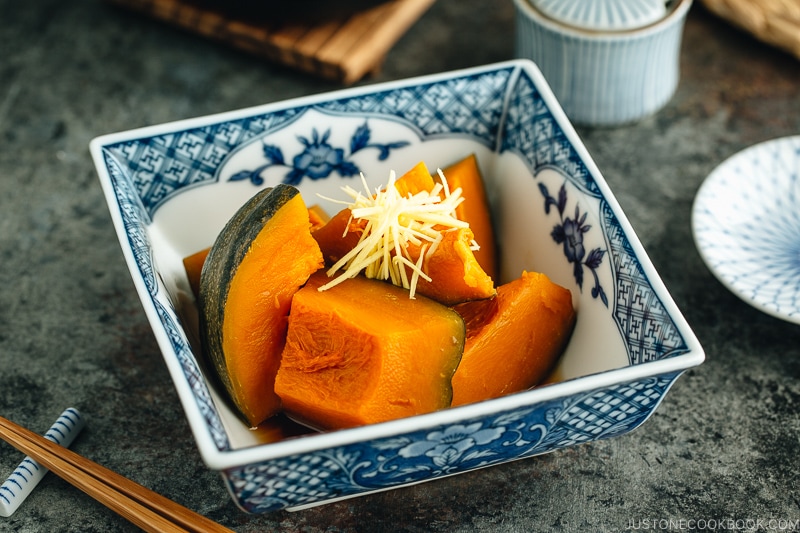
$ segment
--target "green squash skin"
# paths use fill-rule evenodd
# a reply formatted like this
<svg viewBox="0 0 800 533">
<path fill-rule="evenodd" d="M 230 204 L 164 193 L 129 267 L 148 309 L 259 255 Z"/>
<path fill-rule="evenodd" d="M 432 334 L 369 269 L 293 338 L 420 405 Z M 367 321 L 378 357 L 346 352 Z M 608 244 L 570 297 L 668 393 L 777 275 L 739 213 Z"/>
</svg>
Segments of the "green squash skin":
<svg viewBox="0 0 800 533">
<path fill-rule="evenodd" d="M 243 205 L 225 225 L 212 246 L 202 268 L 200 282 L 200 292 L 198 300 L 201 346 L 205 356 L 213 366 L 214 373 L 228 394 L 230 400 L 238 410 L 238 406 L 231 392 L 232 386 L 223 350 L 222 327 L 229 288 L 239 266 L 253 242 L 267 223 L 282 206 L 299 194 L 299 190 L 290 185 L 280 184 L 276 186 L 261 190 Z"/>
</svg>

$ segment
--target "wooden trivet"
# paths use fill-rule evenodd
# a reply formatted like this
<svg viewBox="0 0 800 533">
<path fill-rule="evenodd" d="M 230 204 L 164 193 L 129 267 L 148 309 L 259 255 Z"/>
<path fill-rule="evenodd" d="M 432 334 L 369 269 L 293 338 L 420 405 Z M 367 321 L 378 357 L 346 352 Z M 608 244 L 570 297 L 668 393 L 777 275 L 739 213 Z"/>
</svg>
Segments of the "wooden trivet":
<svg viewBox="0 0 800 533">
<path fill-rule="evenodd" d="M 276 2 L 218 2 L 210 0 L 105 0 L 111 3 L 140 12 L 157 19 L 281 64 L 348 85 L 377 70 L 390 49 L 412 24 L 416 22 L 435 0 L 409 0 L 363 1 L 359 3 L 345 1 L 321 3 L 307 0 L 291 3 L 296 9 L 275 9 Z"/>
<path fill-rule="evenodd" d="M 800 59 L 800 1 L 796 0 L 700 0 L 713 13 L 752 34 L 761 41 L 789 52 Z"/>
</svg>

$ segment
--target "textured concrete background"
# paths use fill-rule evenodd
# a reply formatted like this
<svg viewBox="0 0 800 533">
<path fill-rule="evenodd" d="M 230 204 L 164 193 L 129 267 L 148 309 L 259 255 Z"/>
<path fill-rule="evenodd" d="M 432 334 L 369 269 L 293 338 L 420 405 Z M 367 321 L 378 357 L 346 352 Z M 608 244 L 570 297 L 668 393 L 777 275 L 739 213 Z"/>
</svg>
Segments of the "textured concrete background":
<svg viewBox="0 0 800 533">
<path fill-rule="evenodd" d="M 744 147 L 771 138 L 800 133 L 800 61 L 751 39 L 694 4 L 685 29 L 680 89 L 664 110 L 638 124 L 615 129 L 578 129 L 669 288 L 707 351 L 707 362 L 682 376 L 649 422 L 629 435 L 448 479 L 297 512 L 250 516 L 234 508 L 218 476 L 202 463 L 124 263 L 88 151 L 89 139 L 101 134 L 336 89 L 336 85 L 287 70 L 96 1 L 0 1 L 0 415 L 43 433 L 67 405 L 80 408 L 90 422 L 73 447 L 76 451 L 240 532 L 450 531 L 619 531 L 667 520 L 779 520 L 796 525 L 800 515 L 800 327 L 757 312 L 728 291 L 704 268 L 690 234 L 690 208 L 698 186 L 717 164 Z M 513 7 L 511 1 L 439 0 L 391 51 L 380 74 L 362 84 L 506 60 L 513 55 Z M 0 531 L 73 532 L 136 531 L 132 525 L 51 474 L 12 518 L 0 519 Z M 0 442 L 0 481 L 12 471 L 22 455 Z"/>
</svg>

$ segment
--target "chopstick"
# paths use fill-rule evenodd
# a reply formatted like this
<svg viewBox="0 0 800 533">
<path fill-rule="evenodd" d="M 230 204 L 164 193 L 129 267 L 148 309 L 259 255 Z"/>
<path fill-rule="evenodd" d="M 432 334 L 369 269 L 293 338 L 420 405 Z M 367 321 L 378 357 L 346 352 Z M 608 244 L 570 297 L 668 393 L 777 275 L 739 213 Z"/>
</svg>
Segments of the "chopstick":
<svg viewBox="0 0 800 533">
<path fill-rule="evenodd" d="M 28 455 L 49 470 L 145 531 L 154 533 L 187 532 L 231 532 L 233 531 L 92 461 L 0 416 L 0 437 L 20 451 Z"/>
</svg>

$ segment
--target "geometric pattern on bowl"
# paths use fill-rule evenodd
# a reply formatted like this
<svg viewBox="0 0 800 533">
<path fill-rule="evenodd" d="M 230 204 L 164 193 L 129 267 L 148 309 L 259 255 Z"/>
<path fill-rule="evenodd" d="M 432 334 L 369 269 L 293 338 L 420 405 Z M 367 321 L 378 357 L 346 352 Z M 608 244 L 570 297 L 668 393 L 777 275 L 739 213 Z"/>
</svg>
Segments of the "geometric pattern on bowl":
<svg viewBox="0 0 800 533">
<path fill-rule="evenodd" d="M 641 424 L 657 405 L 676 376 L 669 374 L 547 402 L 530 409 L 516 409 L 437 428 L 380 440 L 358 446 L 345 446 L 274 460 L 226 472 L 230 490 L 250 512 L 264 512 L 286 508 L 295 508 L 324 499 L 334 499 L 469 471 L 514 459 L 534 456 L 568 446 L 611 437 L 625 433 Z"/>
<path fill-rule="evenodd" d="M 204 460 L 222 474 L 236 504 L 251 513 L 301 507 L 446 476 L 626 433 L 647 420 L 681 372 L 704 361 L 702 349 L 667 293 L 611 193 L 534 64 L 523 60 L 332 93 L 226 114 L 99 137 L 92 142 L 92 152 L 128 266 L 177 389 Z M 174 267 L 169 269 L 170 257 L 187 253 L 187 249 L 164 247 L 170 230 L 190 232 L 200 219 L 175 216 L 196 205 L 204 191 L 219 190 L 243 199 L 276 180 L 295 184 L 303 191 L 347 183 L 361 171 L 408 168 L 428 154 L 457 153 L 466 146 L 492 161 L 490 174 L 513 174 L 515 182 L 502 182 L 489 195 L 520 217 L 533 217 L 548 230 L 528 238 L 536 250 L 549 246 L 545 267 L 563 284 L 570 284 L 578 302 L 579 323 L 572 341 L 589 361 L 602 359 L 619 344 L 622 360 L 585 375 L 569 375 L 564 381 L 500 399 L 383 424 L 244 447 L 238 442 L 228 413 L 205 376 Z M 219 215 L 217 230 L 229 215 Z"/>
</svg>

